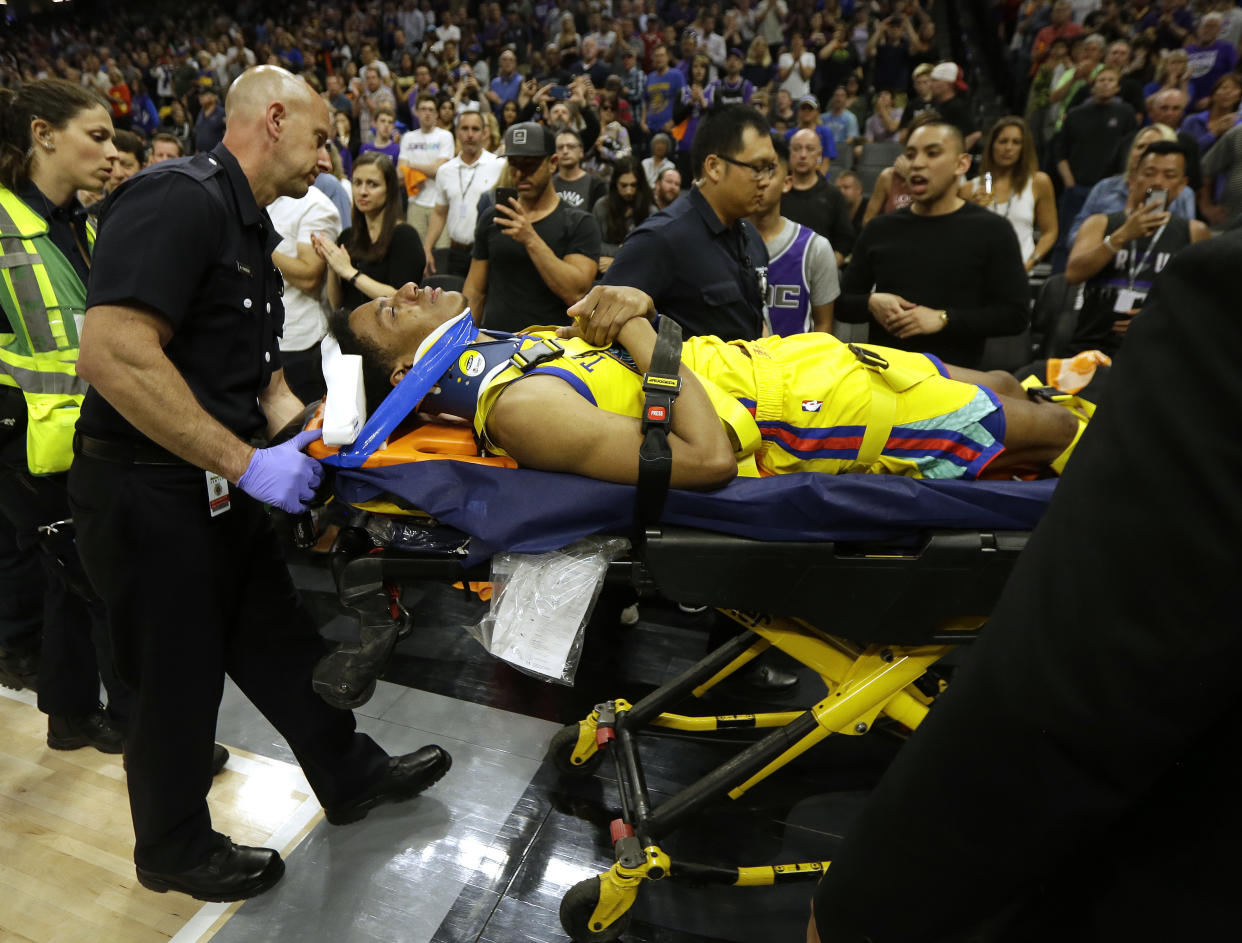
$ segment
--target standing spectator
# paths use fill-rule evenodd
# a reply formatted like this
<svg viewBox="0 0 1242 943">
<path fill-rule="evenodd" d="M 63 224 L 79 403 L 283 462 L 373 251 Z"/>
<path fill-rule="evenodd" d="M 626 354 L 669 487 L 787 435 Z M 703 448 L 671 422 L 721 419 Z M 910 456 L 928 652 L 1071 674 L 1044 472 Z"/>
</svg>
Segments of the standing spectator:
<svg viewBox="0 0 1242 943">
<path fill-rule="evenodd" d="M 763 193 L 760 208 L 748 217 L 764 241 L 768 256 L 765 321 L 770 333 L 785 336 L 812 331 L 831 332 L 833 324 L 833 305 L 840 292 L 836 259 L 828 240 L 808 227 L 782 217 L 782 193 L 792 186 L 789 174 L 789 144 L 781 137 L 773 134 L 772 141 L 780 168 L 776 180 Z"/>
<path fill-rule="evenodd" d="M 1175 142 L 1157 141 L 1146 147 L 1131 178 L 1128 199 L 1123 211 L 1090 216 L 1079 231 L 1065 272 L 1067 284 L 1084 284 L 1082 302 L 1071 343 L 1071 353 L 1097 349 L 1115 358 L 1133 318 L 1137 315 L 1156 277 L 1176 252 L 1209 236 L 1207 226 L 1196 220 L 1187 220 L 1170 213 L 1167 208 L 1186 184 L 1185 152 Z M 1154 189 L 1165 190 L 1165 201 L 1152 207 L 1147 204 L 1147 194 Z"/>
<path fill-rule="evenodd" d="M 748 81 L 758 90 L 767 90 L 772 82 L 775 73 L 768 45 L 762 36 L 756 36 L 749 45 L 741 73 L 744 80 Z"/>
<path fill-rule="evenodd" d="M 359 155 L 355 163 L 351 188 L 353 205 L 351 223 L 335 242 L 318 233 L 313 236 L 314 249 L 328 265 L 326 295 L 332 310 L 343 306 L 351 310 L 371 299 L 391 294 L 408 281 L 419 279 L 427 265 L 419 234 L 402 220 L 399 184 L 394 165 L 386 155 L 373 152 Z"/>
<path fill-rule="evenodd" d="M 603 279 L 606 284 L 637 286 L 651 296 L 659 311 L 674 318 L 688 335 L 713 334 L 725 339 L 755 339 L 761 334 L 763 301 L 760 270 L 768 261 L 763 241 L 744 218 L 757 208 L 763 189 L 773 184 L 777 169 L 767 126 L 756 110 L 743 106 L 728 106 L 715 113 L 701 128 L 696 138 L 693 159 L 697 181 L 688 194 L 632 231 Z"/>
<path fill-rule="evenodd" d="M 876 90 L 887 89 L 896 93 L 905 92 L 909 84 L 912 67 L 912 44 L 917 40 L 908 21 L 895 14 L 888 17 L 869 39 L 867 46 L 867 58 L 872 68 L 872 85 Z"/>
<path fill-rule="evenodd" d="M 1242 77 L 1235 74 L 1227 74 L 1218 79 L 1210 94 L 1208 109 L 1186 116 L 1178 130 L 1194 138 L 1202 153 L 1206 153 L 1221 135 L 1242 120 L 1242 116 L 1239 112 L 1239 105 L 1242 101 Z"/>
<path fill-rule="evenodd" d="M 425 93 L 418 97 L 416 111 L 419 127 L 404 134 L 401 139 L 399 165 L 402 175 L 417 181 L 417 191 L 408 204 L 407 220 L 422 237 L 428 233 L 430 216 L 441 195 L 436 182 L 437 172 L 454 156 L 454 134 L 437 125 L 439 114 L 435 97 Z M 429 249 L 445 248 L 447 237 L 442 235 L 438 245 L 430 246 Z"/>
<path fill-rule="evenodd" d="M 494 110 L 499 111 L 505 102 L 517 100 L 520 92 L 523 79 L 517 70 L 517 57 L 513 50 L 506 49 L 500 53 L 498 74 L 492 79 L 486 95 Z"/>
<path fill-rule="evenodd" d="M 213 85 L 204 85 L 199 88 L 198 95 L 200 110 L 194 125 L 193 136 L 194 152 L 202 152 L 210 150 L 218 144 L 223 136 L 225 128 L 225 116 L 224 109 L 219 99 L 219 89 Z"/>
<path fill-rule="evenodd" d="M 626 47 L 621 50 L 619 76 L 621 80 L 621 95 L 628 105 L 633 115 L 638 116 L 642 114 L 646 81 L 646 75 L 638 64 L 635 51 L 631 47 Z"/>
<path fill-rule="evenodd" d="M 354 110 L 362 142 L 367 144 L 373 136 L 374 116 L 382 106 L 387 106 L 396 114 L 396 99 L 391 89 L 382 83 L 381 66 L 386 70 L 386 66 L 377 60 L 365 68 L 363 74 L 363 86 L 354 102 Z"/>
<path fill-rule="evenodd" d="M 401 143 L 394 135 L 395 115 L 391 107 L 384 105 L 378 108 L 374 114 L 374 123 L 372 140 L 360 146 L 360 153 L 372 151 L 384 154 L 396 164 L 400 154 Z"/>
<path fill-rule="evenodd" d="M 447 273 L 465 278 L 469 270 L 476 227 L 479 198 L 494 187 L 504 168 L 505 162 L 483 148 L 484 128 L 480 112 L 463 112 L 457 119 L 456 135 L 459 153 L 436 172 L 437 203 L 431 215 L 424 241 L 428 273 L 433 275 L 437 271 L 434 259 L 434 247 L 447 228 L 448 248 Z"/>
<path fill-rule="evenodd" d="M 892 92 L 882 89 L 875 97 L 873 113 L 867 120 L 864 135 L 865 142 L 885 142 L 899 140 L 899 131 L 903 116 L 903 110 L 894 105 Z"/>
<path fill-rule="evenodd" d="M 645 220 L 652 210 L 652 192 L 646 181 L 646 176 L 630 157 L 623 157 L 615 163 L 606 196 L 595 204 L 593 213 L 601 231 L 601 244 L 600 273 L 606 272 L 622 244 L 631 231 Z"/>
<path fill-rule="evenodd" d="M 1139 21 L 1138 27 L 1144 31 L 1153 31 L 1157 50 L 1181 49 L 1194 30 L 1194 16 L 1185 6 L 1185 0 L 1158 0 Z"/>
<path fill-rule="evenodd" d="M 1199 110 L 1207 107 L 1209 95 L 1219 79 L 1231 72 L 1237 63 L 1237 53 L 1233 45 L 1219 39 L 1222 21 L 1220 14 L 1210 11 L 1200 21 L 1194 42 L 1184 47 L 1188 57 L 1188 70 L 1190 78 L 1190 96 L 1193 109 Z"/>
<path fill-rule="evenodd" d="M 586 293 L 597 275 L 601 236 L 592 214 L 565 206 L 551 183 L 558 164 L 553 131 L 541 125 L 525 121 L 509 128 L 505 135 L 505 154 L 519 197 L 506 205 L 490 205 L 479 213 L 473 245 L 473 257 L 463 290 L 475 318 L 486 328 L 517 332 L 532 324 L 569 324 L 564 310 Z"/>
<path fill-rule="evenodd" d="M 661 132 L 653 136 L 651 143 L 651 155 L 641 160 L 641 167 L 647 179 L 649 187 L 654 191 L 659 176 L 666 169 L 676 166 L 670 158 L 672 147 L 672 138 L 667 134 Z"/>
<path fill-rule="evenodd" d="M 909 182 L 910 170 L 910 159 L 903 153 L 896 158 L 891 166 L 883 169 L 877 178 L 863 216 L 864 226 L 877 216 L 886 213 L 892 213 L 911 205 L 912 201 L 912 190 Z"/>
<path fill-rule="evenodd" d="M 1135 118 L 1130 108 L 1113 100 L 1117 91 L 1119 77 L 1115 68 L 1105 67 L 1100 69 L 1093 81 L 1093 100 L 1067 113 L 1058 141 L 1056 166 L 1064 185 L 1058 217 L 1061 230 L 1067 232 L 1072 221 L 1084 202 L 1092 186 L 1104 178 L 1119 144 L 1135 129 Z M 1054 260 L 1054 271 L 1062 271 L 1064 248 Z"/>
<path fill-rule="evenodd" d="M 284 329 L 279 342 L 285 381 L 297 399 L 309 404 L 321 398 L 327 393 L 320 358 L 319 343 L 327 331 L 327 311 L 324 306 L 323 289 L 327 265 L 314 248 L 314 235 L 318 233 L 335 242 L 342 231 L 342 221 L 338 210 L 324 193 L 312 186 L 303 197 L 281 196 L 268 206 L 268 214 L 281 241 L 271 255 L 284 280 L 283 302 L 285 309 Z"/>
<path fill-rule="evenodd" d="M 785 23 L 788 16 L 788 7 L 785 0 L 759 0 L 754 12 L 754 19 L 757 35 L 764 39 L 766 46 L 770 49 L 778 49 L 783 45 Z"/>
<path fill-rule="evenodd" d="M 1151 122 L 1163 124 L 1176 129 L 1180 127 L 1184 119 L 1189 100 L 1186 92 L 1179 88 L 1174 87 L 1161 90 L 1152 95 L 1148 100 L 1148 115 Z"/>
<path fill-rule="evenodd" d="M 845 200 L 851 216 L 855 241 L 862 228 L 866 205 L 861 177 L 853 171 L 843 171 L 833 182 Z"/>
<path fill-rule="evenodd" d="M 1049 92 L 1049 105 L 1045 117 L 1046 137 L 1051 138 L 1053 132 L 1060 128 L 1070 103 L 1080 88 L 1091 85 L 1100 68 L 1104 47 L 1103 37 L 1093 34 L 1089 36 L 1075 38 L 1071 47 L 1071 55 L 1074 65 L 1073 69 L 1067 70 L 1055 81 Z"/>
<path fill-rule="evenodd" d="M 817 67 L 813 91 L 821 96 L 844 83 L 848 75 L 856 73 L 862 65 L 854 45 L 849 41 L 844 23 L 838 23 L 833 27 L 832 38 L 821 47 L 817 55 Z"/>
<path fill-rule="evenodd" d="M 964 186 L 960 195 L 1007 219 L 1017 235 L 1027 273 L 1052 250 L 1058 234 L 1056 200 L 1051 179 L 1038 168 L 1032 136 L 1024 120 L 1016 116 L 1000 118 L 993 126 L 985 142 L 980 176 Z M 1037 228 L 1040 233 L 1038 243 L 1033 236 Z"/>
<path fill-rule="evenodd" d="M 929 121 L 912 131 L 907 145 L 913 206 L 874 218 L 862 231 L 845 274 L 835 314 L 839 320 L 856 323 L 869 322 L 870 343 L 934 354 L 945 362 L 968 368 L 979 368 L 987 337 L 1017 334 L 1027 326 L 1029 290 L 1016 235 L 1007 221 L 958 197 L 958 179 L 971 164 L 956 126 L 940 121 Z"/>
<path fill-rule="evenodd" d="M 1242 125 L 1236 125 L 1221 136 L 1204 156 L 1202 162 L 1203 182 L 1198 203 L 1199 207 L 1205 218 L 1215 230 L 1232 223 L 1242 214 Z M 1222 176 L 1224 182 L 1218 185 L 1216 176 Z"/>
<path fill-rule="evenodd" d="M 821 162 L 818 168 L 820 173 L 827 174 L 830 160 L 839 156 L 834 129 L 829 126 L 820 115 L 817 101 L 814 96 L 808 95 L 799 100 L 797 107 L 797 125 L 786 130 L 784 137 L 789 141 L 798 130 L 812 130 L 819 139 L 820 144 Z"/>
<path fill-rule="evenodd" d="M 581 166 L 584 154 L 581 137 L 576 131 L 567 128 L 555 132 L 555 142 L 557 161 L 557 169 L 552 185 L 561 200 L 566 206 L 588 212 L 593 208 L 596 202 L 606 194 L 607 186 L 603 180 L 585 171 Z"/>
<path fill-rule="evenodd" d="M 713 107 L 712 93 L 714 83 L 710 84 L 708 80 L 709 61 L 705 55 L 696 55 L 692 64 L 687 82 L 674 106 L 673 118 L 678 138 L 677 162 L 684 175 L 689 175 L 691 149 L 696 131 L 707 111 Z"/>
<path fill-rule="evenodd" d="M 1031 50 L 1031 76 L 1035 73 L 1048 56 L 1054 42 L 1061 40 L 1068 42 L 1083 32 L 1083 27 L 1072 19 L 1073 8 L 1069 0 L 1056 0 L 1051 7 L 1050 22 L 1036 33 Z"/>
<path fill-rule="evenodd" d="M 152 137 L 147 162 L 148 166 L 167 160 L 183 156 L 182 144 L 180 139 L 175 135 L 165 132 L 158 132 Z"/>
<path fill-rule="evenodd" d="M 619 101 L 613 93 L 606 93 L 600 97 L 599 108 L 600 120 L 602 124 L 600 135 L 596 141 L 590 161 L 594 173 L 606 180 L 610 178 L 615 162 L 630 155 L 632 151 L 628 130 L 618 117 Z"/>
<path fill-rule="evenodd" d="M 341 74 L 334 73 L 327 76 L 325 84 L 325 98 L 330 108 L 335 112 L 343 112 L 348 116 L 352 117 L 352 101 L 346 93 L 344 80 Z"/>
<path fill-rule="evenodd" d="M 682 190 L 682 178 L 679 170 L 675 166 L 671 165 L 660 171 L 652 192 L 653 198 L 653 211 L 659 211 L 666 209 L 680 197 Z"/>
<path fill-rule="evenodd" d="M 685 77 L 680 71 L 669 67 L 667 47 L 661 44 L 651 51 L 653 71 L 646 76 L 643 115 L 640 122 L 643 133 L 670 132 L 673 127 L 673 109 L 685 85 Z"/>
<path fill-rule="evenodd" d="M 779 87 L 788 91 L 791 97 L 796 100 L 811 93 L 810 81 L 815 71 L 816 62 L 814 54 L 805 48 L 803 36 L 799 33 L 794 33 L 791 37 L 788 51 L 781 54 L 778 61 L 777 76 Z"/>
<path fill-rule="evenodd" d="M 789 164 L 791 183 L 784 191 L 781 204 L 781 216 L 806 226 L 828 239 L 839 266 L 851 253 L 855 243 L 849 208 L 843 196 L 820 170 L 822 154 L 819 137 L 806 128 L 796 132 L 789 140 L 790 149 Z"/>
<path fill-rule="evenodd" d="M 925 62 L 914 69 L 912 80 L 914 94 L 910 96 L 903 110 L 899 127 L 900 139 L 904 142 L 914 121 L 925 113 L 936 110 L 936 104 L 933 97 L 931 76 L 934 66 Z"/>
<path fill-rule="evenodd" d="M 862 143 L 858 120 L 855 114 L 847 109 L 847 94 L 844 86 L 838 86 L 832 93 L 829 111 L 823 114 L 819 121 L 830 130 L 835 145 L 834 149 L 836 154 L 848 154 L 856 144 Z"/>
<path fill-rule="evenodd" d="M 330 707 L 314 693 L 309 680 L 325 649 L 288 573 L 265 503 L 299 513 L 320 479 L 317 463 L 300 452 L 315 435 L 306 433 L 280 446 L 257 449 L 246 440 L 273 435 L 303 408 L 284 384 L 276 342 L 283 318 L 278 278 L 271 265 L 265 204 L 280 195 L 304 195 L 318 166 L 326 165 L 330 118 L 326 105 L 303 81 L 267 65 L 248 71 L 233 84 L 226 137 L 210 156 L 191 159 L 199 174 L 214 176 L 216 189 L 166 163 L 137 176 L 108 203 L 96 248 L 79 369 L 91 384 L 80 419 L 70 492 L 79 550 L 92 584 L 106 604 L 122 675 L 134 685 L 136 702 L 125 745 L 138 881 L 150 888 L 220 901 L 246 899 L 274 886 L 285 870 L 278 851 L 238 846 L 213 829 L 207 802 L 215 725 L 226 672 L 288 740 L 332 823 L 356 822 L 378 804 L 410 799 L 446 774 L 452 760 L 437 746 L 395 759 L 357 729 L 353 715 Z M 227 511 L 211 517 L 205 498 L 212 493 L 228 495 Z M 177 611 L 177 632 L 168 631 L 171 611 Z M 271 134 L 272 117 L 280 118 L 281 134 Z M 218 488 L 204 489 L 204 469 Z"/>
<path fill-rule="evenodd" d="M 709 98 L 715 107 L 734 104 L 749 104 L 755 91 L 755 86 L 743 76 L 743 61 L 741 49 L 731 48 L 724 62 L 724 75 L 711 84 Z"/>
<path fill-rule="evenodd" d="M 1154 80 L 1144 87 L 1144 94 L 1148 103 L 1149 111 L 1152 99 L 1161 91 L 1174 90 L 1183 93 L 1189 103 L 1191 91 L 1191 80 L 1188 53 L 1183 49 L 1176 49 L 1166 53 L 1158 63 Z"/>
<path fill-rule="evenodd" d="M 969 104 L 960 93 L 960 68 L 953 62 L 941 62 L 934 67 L 930 74 L 933 98 L 936 110 L 942 119 L 957 127 L 965 142 L 967 150 L 972 149 L 982 133 L 977 129 Z"/>
<path fill-rule="evenodd" d="M 352 174 L 353 163 L 359 151 L 359 140 L 353 132 L 353 124 L 349 112 L 337 111 L 333 118 L 334 131 L 333 142 L 337 149 L 344 173 L 348 175 Z"/>
</svg>

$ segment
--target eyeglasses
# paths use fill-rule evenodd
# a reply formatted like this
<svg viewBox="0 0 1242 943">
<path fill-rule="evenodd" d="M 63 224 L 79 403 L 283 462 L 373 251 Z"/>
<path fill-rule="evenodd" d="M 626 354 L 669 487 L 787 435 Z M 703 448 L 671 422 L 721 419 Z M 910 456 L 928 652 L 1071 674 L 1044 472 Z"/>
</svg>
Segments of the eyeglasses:
<svg viewBox="0 0 1242 943">
<path fill-rule="evenodd" d="M 714 155 L 729 164 L 749 170 L 752 180 L 770 179 L 774 178 L 778 170 L 778 165 L 774 162 L 763 165 L 758 165 L 737 160 L 722 154 Z"/>
</svg>

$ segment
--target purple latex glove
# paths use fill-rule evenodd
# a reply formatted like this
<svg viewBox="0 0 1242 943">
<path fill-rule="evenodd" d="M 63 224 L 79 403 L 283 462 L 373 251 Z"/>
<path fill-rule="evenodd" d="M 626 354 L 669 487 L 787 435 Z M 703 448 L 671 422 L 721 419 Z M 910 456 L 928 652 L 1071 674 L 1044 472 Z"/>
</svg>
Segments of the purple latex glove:
<svg viewBox="0 0 1242 943">
<path fill-rule="evenodd" d="M 256 450 L 245 471 L 238 481 L 238 486 L 252 497 L 291 513 L 303 512 L 313 497 L 322 477 L 322 470 L 318 461 L 302 452 L 306 446 L 321 437 L 321 429 L 302 432 L 281 444 L 270 448 Z"/>
</svg>

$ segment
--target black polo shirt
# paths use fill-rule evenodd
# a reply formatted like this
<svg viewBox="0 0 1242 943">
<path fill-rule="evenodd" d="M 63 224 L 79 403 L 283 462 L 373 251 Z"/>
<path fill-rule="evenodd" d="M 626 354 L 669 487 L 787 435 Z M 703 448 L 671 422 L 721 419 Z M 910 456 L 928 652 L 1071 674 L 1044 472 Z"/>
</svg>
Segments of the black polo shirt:
<svg viewBox="0 0 1242 943">
<path fill-rule="evenodd" d="M 132 177 L 107 200 L 101 215 L 87 297 L 87 309 L 100 305 L 125 305 L 151 310 L 167 320 L 174 332 L 164 350 L 205 410 L 243 440 L 265 433 L 266 421 L 256 399 L 280 365 L 278 340 L 283 328 L 282 280 L 270 257 L 280 240 L 265 210 L 259 207 L 235 157 L 221 144 L 208 153 L 157 164 Z M 141 439 L 140 434 L 93 388 L 86 397 L 78 427 L 83 434 L 106 439 Z"/>
<path fill-rule="evenodd" d="M 686 335 L 716 335 L 726 340 L 759 338 L 763 327 L 763 297 L 768 256 L 764 243 L 754 226 L 742 219 L 727 228 L 696 187 L 692 188 L 666 209 L 650 217 L 631 232 L 603 278 L 603 284 L 634 286 L 651 296 L 658 311 L 678 321 Z"/>
</svg>

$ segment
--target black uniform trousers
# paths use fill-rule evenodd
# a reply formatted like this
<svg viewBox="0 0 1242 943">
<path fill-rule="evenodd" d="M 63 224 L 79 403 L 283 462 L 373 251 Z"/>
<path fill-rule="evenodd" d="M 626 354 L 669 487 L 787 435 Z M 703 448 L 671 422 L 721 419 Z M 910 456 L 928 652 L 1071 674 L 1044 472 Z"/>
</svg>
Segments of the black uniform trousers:
<svg viewBox="0 0 1242 943">
<path fill-rule="evenodd" d="M 846 834 L 814 899 L 818 931 L 823 942 L 852 941 L 1199 940 L 1237 929 L 1236 849 L 1242 825 L 1237 793 L 1237 703 L 1242 640 L 1237 588 L 1242 567 L 1242 322 L 1236 307 L 1236 278 L 1242 247 L 1241 231 L 1188 247 L 1172 258 L 1127 334 L 1126 356 L 1114 366 L 1106 394 L 984 632 L 928 718 L 901 751 Z"/>
<path fill-rule="evenodd" d="M 0 649 L 8 653 L 23 654 L 38 650 L 41 643 L 42 611 L 44 594 L 42 569 L 37 556 L 25 552 L 18 546 L 16 528 L 6 515 L 0 513 Z"/>
<path fill-rule="evenodd" d="M 71 516 L 66 495 L 67 475 L 34 476 L 24 467 L 0 463 L 0 517 L 11 540 L 0 538 L 0 566 L 4 566 L 3 547 L 7 544 L 16 554 L 10 561 L 16 566 L 0 574 L 0 593 L 6 595 L 0 613 L 12 642 L 0 641 L 0 646 L 26 652 L 40 645 L 38 627 L 42 623 L 38 684 L 38 708 L 51 716 L 79 716 L 97 709 L 101 677 L 107 692 L 109 714 L 124 727 L 129 715 L 129 692 L 115 675 L 104 611 L 87 580 L 74 543 L 72 524 L 61 524 L 56 533 L 42 533 L 38 528 L 67 520 Z"/>
<path fill-rule="evenodd" d="M 212 830 L 207 802 L 215 727 L 226 673 L 289 743 L 320 802 L 327 806 L 354 798 L 386 771 L 387 754 L 367 736 L 356 732 L 353 713 L 329 707 L 311 688 L 312 670 L 327 649 L 292 583 L 264 505 L 232 487 L 230 510 L 212 519 L 209 514 L 204 471 L 193 467 L 119 464 L 78 456 L 70 474 L 70 494 L 83 562 L 110 613 L 118 669 L 135 690 L 135 705 L 125 745 L 129 793 L 136 838 L 134 857 L 138 867 L 172 873 L 199 865 L 223 839 Z"/>
</svg>

